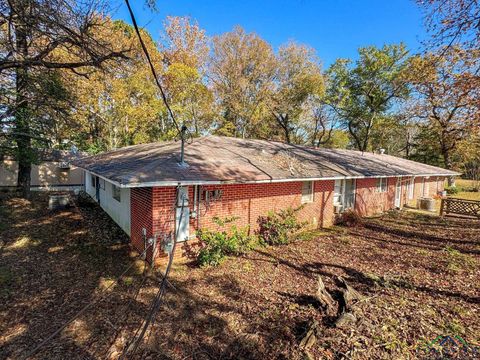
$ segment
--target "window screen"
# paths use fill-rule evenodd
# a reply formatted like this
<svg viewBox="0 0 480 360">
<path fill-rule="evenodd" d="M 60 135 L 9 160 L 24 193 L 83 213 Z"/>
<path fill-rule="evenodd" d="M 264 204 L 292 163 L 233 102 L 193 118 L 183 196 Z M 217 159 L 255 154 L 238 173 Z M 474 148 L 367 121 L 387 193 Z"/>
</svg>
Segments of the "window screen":
<svg viewBox="0 0 480 360">
<path fill-rule="evenodd" d="M 306 181 L 302 183 L 302 195 L 301 202 L 304 203 L 312 202 L 313 200 L 313 181 Z"/>
<path fill-rule="evenodd" d="M 121 200 L 121 193 L 120 188 L 112 184 L 112 197 L 116 200 L 120 202 Z"/>
<path fill-rule="evenodd" d="M 343 201 L 343 196 L 344 180 L 335 180 L 334 195 L 333 199 L 334 203 L 334 205 L 341 205 Z"/>
<path fill-rule="evenodd" d="M 414 178 L 412 177 L 409 182 L 408 187 L 408 196 L 409 200 L 412 200 L 414 197 L 414 189 L 415 185 Z"/>
<path fill-rule="evenodd" d="M 387 190 L 387 178 L 378 178 L 377 181 L 377 192 L 386 192 Z"/>
</svg>

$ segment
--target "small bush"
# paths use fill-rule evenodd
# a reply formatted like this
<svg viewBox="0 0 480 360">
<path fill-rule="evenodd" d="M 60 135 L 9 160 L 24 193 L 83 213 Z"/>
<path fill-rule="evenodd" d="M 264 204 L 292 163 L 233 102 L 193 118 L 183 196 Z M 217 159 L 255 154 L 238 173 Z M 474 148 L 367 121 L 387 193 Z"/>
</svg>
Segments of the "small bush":
<svg viewBox="0 0 480 360">
<path fill-rule="evenodd" d="M 447 186 L 446 188 L 445 186 L 445 191 L 450 195 L 454 195 L 458 193 L 459 191 L 459 189 L 455 186 Z"/>
<path fill-rule="evenodd" d="M 239 228 L 234 224 L 228 231 L 222 231 L 200 230 L 197 232 L 197 236 L 203 245 L 198 254 L 197 260 L 200 266 L 218 266 L 224 260 L 226 256 L 235 255 L 241 255 L 254 248 L 258 245 L 258 239 L 255 237 L 248 234 L 249 227 Z M 213 220 L 217 223 L 216 224 L 222 227 L 236 220 L 235 218 L 221 219 L 217 218 Z"/>
<path fill-rule="evenodd" d="M 305 224 L 298 221 L 295 214 L 301 209 L 301 207 L 294 209 L 290 208 L 276 212 L 278 213 L 271 212 L 266 216 L 260 216 L 258 220 L 259 227 L 258 234 L 265 243 L 271 245 L 289 244 L 292 235 L 301 229 Z"/>
<path fill-rule="evenodd" d="M 361 225 L 363 221 L 359 214 L 355 211 L 351 209 L 348 209 L 342 213 L 338 221 L 339 224 L 349 227 L 353 227 Z"/>
</svg>

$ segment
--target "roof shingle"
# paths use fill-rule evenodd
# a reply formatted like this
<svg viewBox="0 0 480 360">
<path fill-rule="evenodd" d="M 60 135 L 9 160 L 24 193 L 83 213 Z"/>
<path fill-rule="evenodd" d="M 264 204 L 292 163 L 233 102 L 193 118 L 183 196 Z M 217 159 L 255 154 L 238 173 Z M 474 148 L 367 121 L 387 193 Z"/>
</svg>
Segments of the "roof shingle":
<svg viewBox="0 0 480 360">
<path fill-rule="evenodd" d="M 185 144 L 185 157 L 188 167 L 179 166 L 181 142 L 163 142 L 131 146 L 89 157 L 76 161 L 76 165 L 105 178 L 127 187 L 162 185 L 169 185 L 181 183 L 218 183 L 222 182 L 233 183 L 283 181 L 298 179 L 318 179 L 404 176 L 454 176 L 459 174 L 452 171 L 384 154 L 363 153 L 358 151 L 334 149 L 320 149 L 278 142 L 214 136 L 208 136 L 195 139 L 189 144 Z"/>
</svg>

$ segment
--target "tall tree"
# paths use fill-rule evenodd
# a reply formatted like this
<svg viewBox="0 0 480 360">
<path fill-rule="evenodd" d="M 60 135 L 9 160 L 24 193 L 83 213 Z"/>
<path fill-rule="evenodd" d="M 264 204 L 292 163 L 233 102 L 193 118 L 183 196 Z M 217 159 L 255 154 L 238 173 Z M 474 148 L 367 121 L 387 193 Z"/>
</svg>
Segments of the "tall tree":
<svg viewBox="0 0 480 360">
<path fill-rule="evenodd" d="M 206 63 L 209 51 L 208 39 L 204 30 L 200 28 L 198 24 L 187 17 L 168 17 L 165 23 L 165 29 L 161 37 L 160 48 L 163 56 L 165 69 L 164 80 L 169 99 L 179 121 L 191 129 L 196 136 L 208 130 L 211 126 L 215 117 L 214 97 L 211 91 L 205 84 Z"/>
<path fill-rule="evenodd" d="M 284 140 L 288 143 L 295 142 L 299 141 L 294 139 L 302 117 L 308 114 L 308 107 L 322 96 L 324 91 L 324 83 L 319 61 L 313 49 L 296 43 L 290 43 L 279 48 L 277 59 L 275 73 L 274 85 L 269 98 L 270 108 L 273 115 L 284 136 Z"/>
<path fill-rule="evenodd" d="M 463 50 L 457 47 L 450 47 L 446 49 L 440 49 L 435 53 L 431 53 L 424 56 L 418 56 L 411 59 L 411 70 L 409 76 L 415 90 L 414 97 L 416 104 L 416 116 L 422 122 L 424 129 L 429 135 L 441 154 L 444 166 L 449 169 L 453 169 L 452 155 L 456 150 L 459 143 L 472 131 L 480 126 L 480 80 L 479 76 L 480 66 L 480 50 Z"/>
<path fill-rule="evenodd" d="M 350 60 L 342 59 L 337 60 L 326 72 L 328 84 L 326 94 L 325 101 L 336 113 L 341 123 L 349 132 L 357 149 L 363 151 L 369 150 L 371 145 L 370 141 L 372 133 L 379 125 L 379 120 L 392 113 L 395 104 L 408 96 L 409 91 L 408 84 L 404 79 L 407 66 L 408 53 L 404 45 L 386 45 L 381 48 L 377 48 L 372 46 L 359 49 L 359 59 L 353 64 Z"/>
<path fill-rule="evenodd" d="M 266 103 L 269 92 L 272 87 L 275 70 L 275 57 L 271 46 L 254 33 L 246 33 L 241 27 L 237 27 L 232 31 L 213 38 L 213 53 L 211 58 L 208 77 L 222 112 L 222 120 L 218 127 L 219 133 L 241 137 L 248 137 L 257 133 L 260 127 L 256 127 L 267 111 Z"/>
<path fill-rule="evenodd" d="M 160 98 L 149 67 L 144 58 L 133 28 L 129 25 L 121 21 L 110 21 L 105 24 L 111 41 L 128 50 L 127 54 L 128 58 L 119 63 L 111 61 L 105 63 L 102 69 L 93 70 L 87 78 L 70 76 L 68 85 L 76 95 L 73 104 L 74 110 L 71 116 L 75 122 L 74 133 L 69 137 L 74 139 L 79 147 L 85 150 L 94 152 L 113 149 L 138 143 L 157 140 L 170 129 L 171 124 L 162 124 L 161 120 L 167 118 L 160 115 L 165 114 L 165 108 Z M 161 68 L 162 57 L 150 35 L 142 29 L 142 37 L 152 60 L 157 67 Z"/>
<path fill-rule="evenodd" d="M 458 144 L 455 154 L 453 156 L 455 160 L 456 168 L 459 171 L 466 177 L 474 181 L 473 186 L 480 192 L 480 127 L 476 131 L 472 131 L 467 137 Z"/>
<path fill-rule="evenodd" d="M 97 29 L 102 28 L 104 20 L 100 14 L 102 10 L 98 1 L 45 0 L 20 0 L 12 1 L 0 0 L 0 40 L 0 77 L 10 85 L 8 96 L 9 105 L 2 117 L 9 122 L 3 126 L 7 136 L 11 137 L 14 147 L 13 151 L 19 166 L 17 183 L 24 196 L 29 196 L 31 165 L 35 157 L 35 153 L 32 148 L 32 139 L 42 138 L 42 134 L 32 132 L 43 127 L 35 113 L 35 103 L 50 97 L 45 88 L 39 85 L 52 75 L 53 70 L 66 69 L 78 74 L 84 73 L 86 67 L 98 67 L 108 60 L 125 56 L 124 49 L 115 48 L 108 40 L 108 36 L 98 37 Z"/>
<path fill-rule="evenodd" d="M 426 14 L 425 21 L 428 29 L 432 35 L 432 42 L 434 46 L 447 46 L 458 45 L 472 50 L 480 48 L 480 2 L 477 0 L 417 0 L 417 2 L 424 10 Z"/>
<path fill-rule="evenodd" d="M 166 66 L 176 63 L 180 63 L 198 70 L 205 70 L 205 67 L 209 52 L 209 40 L 204 30 L 200 27 L 198 23 L 188 17 L 176 17 L 168 16 L 164 24 L 164 30 L 161 35 L 161 39 L 159 43 L 160 50 L 163 54 Z"/>
</svg>

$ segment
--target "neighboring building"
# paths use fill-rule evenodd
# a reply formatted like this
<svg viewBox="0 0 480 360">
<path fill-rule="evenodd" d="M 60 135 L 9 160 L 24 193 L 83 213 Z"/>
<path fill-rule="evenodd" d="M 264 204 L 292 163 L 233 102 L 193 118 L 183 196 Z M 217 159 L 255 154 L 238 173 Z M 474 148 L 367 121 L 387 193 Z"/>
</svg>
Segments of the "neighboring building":
<svg viewBox="0 0 480 360">
<path fill-rule="evenodd" d="M 185 164 L 179 164 L 181 142 L 167 142 L 132 146 L 81 159 L 75 163 L 86 170 L 85 189 L 131 238 L 132 244 L 142 252 L 145 238 L 154 236 L 164 239 L 178 234 L 178 242 L 194 238 L 196 230 L 215 226 L 212 219 L 233 216 L 239 217 L 236 224 L 240 226 L 249 226 L 252 231 L 256 229 L 259 216 L 281 209 L 303 205 L 298 217 L 316 227 L 326 227 L 333 224 L 336 214 L 350 208 L 365 216 L 376 214 L 394 208 L 400 208 L 409 203 L 414 204 L 419 197 L 430 197 L 443 191 L 445 179 L 459 173 L 383 154 L 364 153 L 349 150 L 321 149 L 261 140 L 247 140 L 225 137 L 209 136 L 196 139 L 185 147 Z M 182 207 L 177 193 L 185 195 L 186 206 Z"/>
<path fill-rule="evenodd" d="M 83 176 L 85 171 L 70 164 L 73 160 L 77 160 L 84 155 L 75 151 L 67 151 L 46 149 L 44 150 L 39 150 L 38 156 L 39 160 L 39 164 L 33 164 L 31 172 L 31 190 L 69 190 L 82 189 L 84 184 Z M 18 172 L 18 165 L 16 161 L 10 157 L 4 157 L 0 159 L 0 188 L 16 188 Z"/>
</svg>

